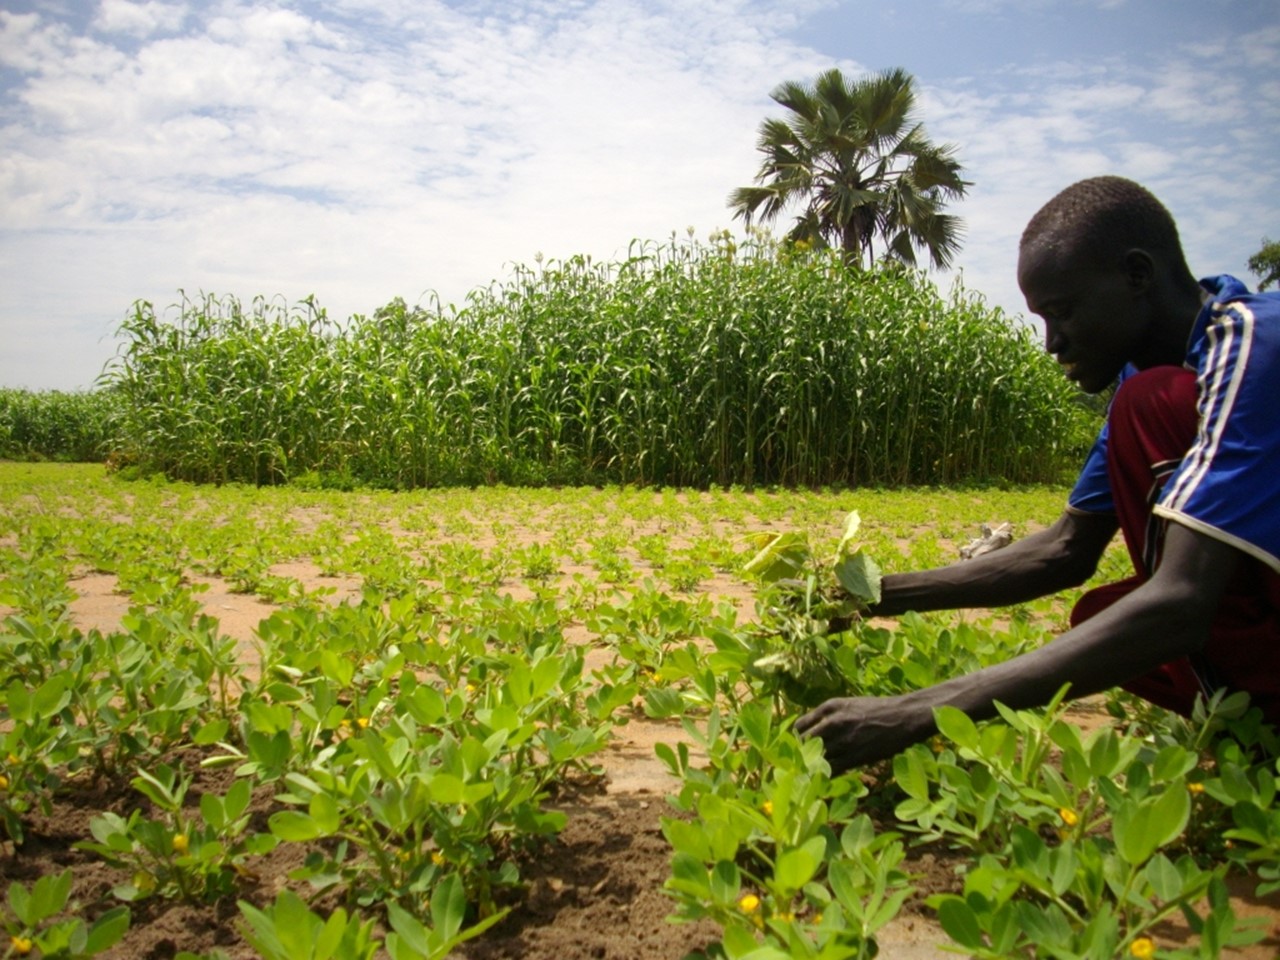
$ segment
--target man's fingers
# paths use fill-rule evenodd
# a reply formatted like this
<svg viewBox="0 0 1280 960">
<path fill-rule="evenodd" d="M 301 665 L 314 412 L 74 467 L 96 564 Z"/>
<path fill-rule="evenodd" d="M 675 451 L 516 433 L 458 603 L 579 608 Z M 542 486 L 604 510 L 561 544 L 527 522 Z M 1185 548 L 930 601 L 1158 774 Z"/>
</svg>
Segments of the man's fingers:
<svg viewBox="0 0 1280 960">
<path fill-rule="evenodd" d="M 795 731 L 802 735 L 807 735 L 813 732 L 813 729 L 822 723 L 833 710 L 836 701 L 828 700 L 798 718 L 794 725 Z"/>
</svg>

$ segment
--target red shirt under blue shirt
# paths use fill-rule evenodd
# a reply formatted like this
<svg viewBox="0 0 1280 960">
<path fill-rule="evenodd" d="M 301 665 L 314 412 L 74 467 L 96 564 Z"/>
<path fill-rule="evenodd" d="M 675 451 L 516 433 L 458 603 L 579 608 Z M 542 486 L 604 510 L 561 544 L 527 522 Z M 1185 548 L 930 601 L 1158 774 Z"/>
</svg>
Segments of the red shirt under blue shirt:
<svg viewBox="0 0 1280 960">
<path fill-rule="evenodd" d="M 1280 721 L 1280 293 L 1250 293 L 1238 279 L 1224 275 L 1200 281 L 1207 297 L 1191 331 L 1183 367 L 1195 376 L 1195 438 L 1179 459 L 1173 456 L 1159 475 L 1148 509 L 1149 525 L 1171 520 L 1235 547 L 1252 558 L 1227 592 L 1239 595 L 1227 601 L 1204 654 L 1194 664 L 1203 691 L 1222 686 L 1249 690 L 1270 719 Z M 1092 513 L 1118 512 L 1108 472 L 1109 426 L 1104 426 L 1067 501 L 1070 509 Z M 1136 538 L 1147 543 L 1146 557 L 1139 556 L 1130 529 L 1125 531 L 1140 581 L 1158 562 L 1157 538 L 1137 533 Z M 1121 382 L 1136 372 L 1128 367 Z"/>
</svg>

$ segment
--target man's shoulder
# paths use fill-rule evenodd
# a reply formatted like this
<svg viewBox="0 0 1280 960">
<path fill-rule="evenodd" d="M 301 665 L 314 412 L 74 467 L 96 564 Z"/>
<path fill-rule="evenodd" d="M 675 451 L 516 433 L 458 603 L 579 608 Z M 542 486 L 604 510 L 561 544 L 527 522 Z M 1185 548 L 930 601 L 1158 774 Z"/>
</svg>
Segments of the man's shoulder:
<svg viewBox="0 0 1280 960">
<path fill-rule="evenodd" d="M 1229 274 L 1223 274 L 1205 278 L 1200 281 L 1204 296 L 1206 309 L 1213 312 L 1223 312 L 1236 305 L 1243 306 L 1255 313 L 1261 313 L 1269 318 L 1280 314 L 1280 290 L 1268 291 L 1251 291 L 1244 282 Z"/>
<path fill-rule="evenodd" d="M 1213 344 L 1249 342 L 1248 355 L 1254 356 L 1257 362 L 1256 368 L 1274 369 L 1280 362 L 1280 291 L 1258 292 L 1250 291 L 1244 283 L 1228 274 L 1201 280 L 1205 301 L 1189 340 L 1187 363 L 1194 368 L 1213 349 Z"/>
</svg>

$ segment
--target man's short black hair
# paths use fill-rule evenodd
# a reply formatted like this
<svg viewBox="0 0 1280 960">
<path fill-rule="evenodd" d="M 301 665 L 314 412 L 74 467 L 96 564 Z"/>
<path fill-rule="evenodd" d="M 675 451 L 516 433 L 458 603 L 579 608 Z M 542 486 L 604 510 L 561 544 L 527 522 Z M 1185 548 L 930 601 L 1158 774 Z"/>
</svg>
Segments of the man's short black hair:
<svg viewBox="0 0 1280 960">
<path fill-rule="evenodd" d="M 1178 278 L 1190 277 L 1174 220 L 1169 212 L 1154 195 L 1137 183 L 1118 176 L 1101 176 L 1080 181 L 1068 187 L 1055 196 L 1034 215 L 1021 235 L 1020 252 L 1039 247 L 1064 254 L 1084 254 L 1100 265 L 1113 266 L 1129 249 L 1140 248 L 1163 260 Z"/>
</svg>

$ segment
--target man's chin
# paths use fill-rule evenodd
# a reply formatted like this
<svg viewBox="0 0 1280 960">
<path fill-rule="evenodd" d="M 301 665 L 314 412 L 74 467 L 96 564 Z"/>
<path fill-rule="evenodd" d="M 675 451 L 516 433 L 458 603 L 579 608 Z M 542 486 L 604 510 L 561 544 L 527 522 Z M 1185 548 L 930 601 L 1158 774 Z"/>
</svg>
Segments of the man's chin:
<svg viewBox="0 0 1280 960">
<path fill-rule="evenodd" d="M 1072 369 L 1068 374 L 1068 378 L 1084 393 L 1092 395 L 1102 393 L 1116 383 L 1120 374 L 1108 377 L 1100 377 L 1078 369 Z"/>
</svg>

